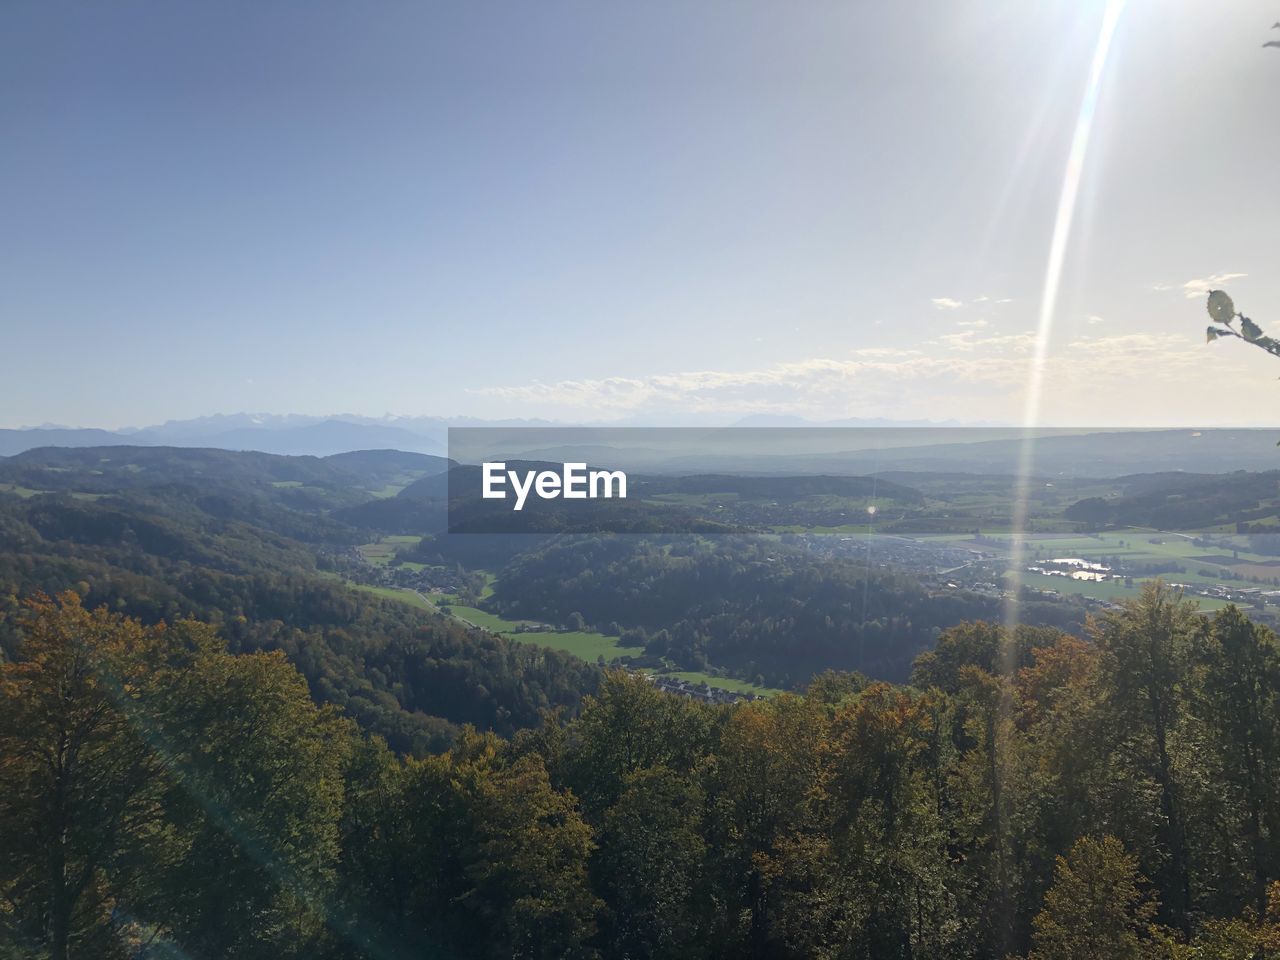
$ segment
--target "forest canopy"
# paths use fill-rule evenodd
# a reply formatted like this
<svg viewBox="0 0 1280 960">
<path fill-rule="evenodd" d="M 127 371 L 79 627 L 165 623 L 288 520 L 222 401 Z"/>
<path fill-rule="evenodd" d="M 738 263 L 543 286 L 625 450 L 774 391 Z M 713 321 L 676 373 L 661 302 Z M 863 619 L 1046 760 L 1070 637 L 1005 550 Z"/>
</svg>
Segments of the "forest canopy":
<svg viewBox="0 0 1280 960">
<path fill-rule="evenodd" d="M 30 600 L 16 626 L 15 656 L 0 669 L 0 849 L 0 933 L 10 957 L 667 957 L 1266 957 L 1280 955 L 1280 813 L 1274 751 L 1280 731 L 1280 652 L 1273 634 L 1230 607 L 1207 620 L 1171 589 L 1152 584 L 1139 599 L 1097 620 L 1088 639 L 969 623 L 946 631 L 906 687 L 825 672 L 802 694 L 716 708 L 664 693 L 638 675 L 609 671 L 575 718 L 547 714 L 543 725 L 504 737 L 467 728 L 445 753 L 413 759 L 309 696 L 306 681 L 279 652 L 231 652 L 212 626 L 189 620 L 151 625 L 82 603 L 76 593 Z"/>
</svg>

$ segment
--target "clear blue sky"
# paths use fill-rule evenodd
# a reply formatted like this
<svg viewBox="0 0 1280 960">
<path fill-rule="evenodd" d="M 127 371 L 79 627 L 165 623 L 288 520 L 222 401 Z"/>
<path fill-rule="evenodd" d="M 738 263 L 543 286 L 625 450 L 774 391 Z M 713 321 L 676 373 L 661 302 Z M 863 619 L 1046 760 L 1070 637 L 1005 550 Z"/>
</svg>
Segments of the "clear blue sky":
<svg viewBox="0 0 1280 960">
<path fill-rule="evenodd" d="M 1103 0 L 912 0 L 901 2 L 370 2 L 8 2 L 0 7 L 0 320 L 4 342 L 0 427 L 50 422 L 109 427 L 228 411 L 672 418 L 690 410 L 1008 420 L 1018 407 L 1065 159 L 1102 15 Z M 1278 365 L 1238 344 L 1205 345 L 1197 282 L 1222 274 L 1243 309 L 1280 330 L 1280 50 L 1261 48 L 1280 12 L 1275 0 L 1131 0 L 1109 60 L 1049 354 L 1045 418 L 1054 422 L 1275 422 Z"/>
</svg>

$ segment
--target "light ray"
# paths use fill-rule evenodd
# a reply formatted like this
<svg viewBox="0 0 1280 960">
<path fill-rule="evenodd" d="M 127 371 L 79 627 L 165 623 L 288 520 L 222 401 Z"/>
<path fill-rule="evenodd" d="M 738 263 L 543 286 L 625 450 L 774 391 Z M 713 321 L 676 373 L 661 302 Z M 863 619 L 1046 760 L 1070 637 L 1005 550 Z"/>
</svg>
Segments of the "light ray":
<svg viewBox="0 0 1280 960">
<path fill-rule="evenodd" d="M 1019 622 L 1019 596 L 1022 584 L 1030 480 L 1034 464 L 1035 431 L 1040 417 L 1045 364 L 1056 311 L 1059 291 L 1104 75 L 1114 38 L 1127 0 L 1107 0 L 1076 122 L 1059 197 L 1044 278 L 1033 352 L 1029 365 L 1022 423 L 1023 433 L 1015 483 L 1010 545 L 1009 598 L 1006 604 L 1005 623 L 1011 634 Z M 1003 666 L 1007 675 L 1013 671 L 1014 644 L 1006 643 Z"/>
</svg>

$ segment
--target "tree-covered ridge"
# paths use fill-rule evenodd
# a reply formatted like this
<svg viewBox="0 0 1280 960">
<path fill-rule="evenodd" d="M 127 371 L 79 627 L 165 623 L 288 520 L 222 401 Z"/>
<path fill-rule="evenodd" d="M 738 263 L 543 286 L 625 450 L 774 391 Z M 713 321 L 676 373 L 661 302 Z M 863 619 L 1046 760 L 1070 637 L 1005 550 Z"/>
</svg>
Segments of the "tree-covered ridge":
<svg viewBox="0 0 1280 960">
<path fill-rule="evenodd" d="M 400 478 L 408 482 L 447 470 L 451 462 L 444 458 L 392 450 L 367 450 L 322 457 L 277 455 L 250 451 L 235 451 L 207 448 L 117 446 L 109 447 L 43 447 L 0 460 L 0 480 L 33 490 L 110 494 L 175 486 L 193 486 L 240 494 L 256 494 L 299 509 L 317 510 L 363 502 L 369 494 Z"/>
<path fill-rule="evenodd" d="M 1064 519 L 1083 522 L 1094 528 L 1106 526 L 1143 526 L 1166 530 L 1193 530 L 1224 522 L 1240 525 L 1274 516 L 1280 499 L 1280 470 L 1256 473 L 1241 472 L 1222 476 L 1163 474 L 1117 479 L 1122 491 L 1118 496 L 1084 498 L 1064 510 Z"/>
<path fill-rule="evenodd" d="M 555 541 L 519 555 L 504 571 L 494 590 L 493 604 L 507 615 L 566 623 L 576 612 L 597 628 L 623 632 L 654 656 L 665 656 L 687 669 L 700 670 L 713 663 L 742 677 L 781 687 L 803 686 L 811 676 L 826 669 L 855 670 L 883 679 L 906 680 L 914 657 L 931 647 L 943 629 L 964 620 L 994 619 L 1002 615 L 1000 598 L 959 592 L 929 592 L 916 579 L 853 556 L 820 556 L 774 540 L 720 537 L 708 541 L 690 538 L 576 537 Z M 1028 603 L 1026 616 L 1076 630 L 1082 625 L 1084 611 L 1071 605 Z"/>
<path fill-rule="evenodd" d="M 114 495 L 88 499 L 61 492 L 26 498 L 0 496 L 0 657 L 13 650 L 19 597 L 75 589 L 91 607 L 102 605 L 150 624 L 190 617 L 217 624 L 234 652 L 280 650 L 303 672 L 316 699 L 339 706 L 402 751 L 424 752 L 443 748 L 465 722 L 506 733 L 538 721 L 541 710 L 573 706 L 598 682 L 595 668 L 557 652 L 511 643 L 431 612 L 360 593 L 342 584 L 343 550 L 363 541 L 360 532 L 323 516 L 222 486 L 214 479 L 188 487 L 164 481 L 148 487 L 120 487 Z"/>
<path fill-rule="evenodd" d="M 378 577 L 354 549 L 376 537 L 378 507 L 427 502 L 405 496 L 417 487 L 447 489 L 446 460 L 392 451 L 371 451 L 320 458 L 192 449 L 117 447 L 90 449 L 41 449 L 0 461 L 0 480 L 33 495 L 0 491 L 0 613 L 33 591 L 78 590 L 90 607 L 103 603 L 148 622 L 185 617 L 224 623 L 234 650 L 285 649 L 307 677 L 314 695 L 345 708 L 400 749 L 436 749 L 461 722 L 505 733 L 537 721 L 540 709 L 573 705 L 596 684 L 595 670 L 560 653 L 514 645 L 429 613 L 353 594 L 338 581 Z M 856 669 L 886 679 L 905 680 L 912 658 L 952 622 L 998 616 L 997 601 L 958 591 L 951 596 L 930 595 L 913 577 L 873 568 L 855 558 L 819 558 L 782 543 L 738 537 L 571 538 L 528 535 L 427 536 L 404 560 L 442 567 L 462 566 L 499 572 L 495 612 L 566 625 L 578 614 L 600 630 L 615 625 L 649 651 L 645 659 L 702 671 L 707 667 L 777 686 L 800 686 L 823 668 Z M 732 483 L 760 498 L 871 489 L 872 481 L 858 477 L 734 478 L 667 478 L 670 489 L 719 488 Z M 1084 610 L 1077 605 L 1027 605 L 1027 615 L 1078 630 Z M 378 497 L 371 490 L 422 471 L 400 495 Z M 907 497 L 906 486 L 880 484 Z"/>
<path fill-rule="evenodd" d="M 821 674 L 804 694 L 717 708 L 666 695 L 636 676 L 611 672 L 575 719 L 554 717 L 509 739 L 468 731 L 443 755 L 404 759 L 308 696 L 305 682 L 279 653 L 232 654 L 207 625 L 150 626 L 81 605 L 75 594 L 36 603 L 22 619 L 15 658 L 0 669 L 0 849 L 0 929 L 11 957 L 669 957 L 1240 958 L 1280 956 L 1280 772 L 1273 760 L 1280 729 L 1280 653 L 1275 636 L 1231 608 L 1207 620 L 1172 591 L 1153 585 L 1140 600 L 1097 621 L 1089 639 L 975 623 L 947 630 L 906 687 L 870 682 L 854 674 Z"/>
</svg>

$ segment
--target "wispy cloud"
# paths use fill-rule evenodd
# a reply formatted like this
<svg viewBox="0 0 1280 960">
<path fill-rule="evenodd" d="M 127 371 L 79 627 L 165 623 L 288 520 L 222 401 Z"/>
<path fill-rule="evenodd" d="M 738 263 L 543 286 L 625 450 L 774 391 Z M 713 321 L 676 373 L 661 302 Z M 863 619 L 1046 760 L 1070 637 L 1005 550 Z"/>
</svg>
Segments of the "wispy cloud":
<svg viewBox="0 0 1280 960">
<path fill-rule="evenodd" d="M 1020 353 L 1027 351 L 1034 345 L 1034 335 L 1030 333 L 995 336 L 980 336 L 978 330 L 971 328 L 956 333 L 941 335 L 928 343 L 945 347 L 950 350 L 967 352 L 980 351 L 988 355 L 1003 355 L 1011 352 Z"/>
<path fill-rule="evenodd" d="M 956 326 L 963 327 L 981 329 L 988 327 L 990 325 L 990 321 L 984 318 L 969 320 L 960 320 L 956 322 Z"/>
<path fill-rule="evenodd" d="M 812 358 L 759 369 L 734 371 L 704 370 L 642 376 L 536 382 L 522 385 L 479 388 L 468 392 L 511 402 L 557 408 L 616 413 L 674 410 L 752 412 L 789 412 L 856 411 L 859 405 L 870 405 L 885 412 L 901 404 L 904 389 L 913 395 L 961 386 L 1006 393 L 1021 380 L 1021 364 L 1010 362 L 1001 345 L 993 353 L 988 345 L 970 341 L 972 330 L 935 343 L 946 348 L 947 357 L 912 349 L 863 348 L 843 358 Z"/>
<path fill-rule="evenodd" d="M 1089 315 L 1086 322 L 1090 325 L 1098 325 L 1106 322 L 1103 317 L 1096 315 Z"/>
<path fill-rule="evenodd" d="M 782 412 L 817 417 L 843 416 L 936 417 L 940 409 L 960 418 L 997 419 L 1021 401 L 1034 334 L 985 335 L 972 326 L 921 343 L 915 348 L 865 347 L 834 358 L 818 357 L 747 370 L 694 370 L 638 376 L 583 379 L 478 388 L 467 391 L 551 415 L 661 415 L 678 412 L 721 413 Z M 1186 389 L 1189 383 L 1210 384 L 1232 376 L 1242 395 L 1270 395 L 1275 380 L 1268 367 L 1264 374 L 1242 376 L 1238 359 L 1208 348 L 1192 334 L 1082 336 L 1058 346 L 1045 365 L 1045 415 L 1060 422 L 1145 422 L 1204 421 L 1199 391 Z"/>
<path fill-rule="evenodd" d="M 1189 299 L 1202 297 L 1207 295 L 1210 290 L 1220 288 L 1232 280 L 1246 277 L 1247 273 L 1233 272 L 1226 272 L 1188 281 L 1184 283 L 1179 287 Z M 1156 284 L 1155 289 L 1160 290 L 1168 290 L 1173 288 L 1167 285 Z"/>
<path fill-rule="evenodd" d="M 914 349 L 905 349 L 886 347 L 867 347 L 850 350 L 850 356 L 863 359 L 878 358 L 899 358 L 920 356 L 922 351 Z"/>
<path fill-rule="evenodd" d="M 965 301 L 950 297 L 931 298 L 931 302 L 938 310 L 957 310 L 967 305 Z M 1004 298 L 994 299 L 987 295 L 980 295 L 966 302 L 971 305 L 993 304 L 1004 304 L 1012 302 L 1012 298 Z"/>
</svg>

